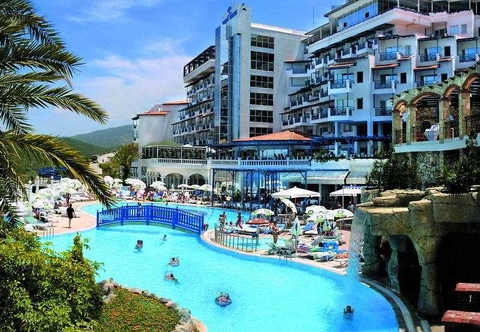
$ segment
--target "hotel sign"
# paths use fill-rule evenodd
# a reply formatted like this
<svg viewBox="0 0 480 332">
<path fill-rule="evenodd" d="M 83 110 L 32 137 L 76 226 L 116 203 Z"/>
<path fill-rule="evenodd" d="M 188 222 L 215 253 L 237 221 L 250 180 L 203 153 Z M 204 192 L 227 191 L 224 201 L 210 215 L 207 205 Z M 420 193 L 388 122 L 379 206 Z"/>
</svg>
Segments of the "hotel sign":
<svg viewBox="0 0 480 332">
<path fill-rule="evenodd" d="M 234 17 L 237 15 L 237 10 L 235 9 L 234 11 L 233 6 L 229 6 L 231 7 L 228 7 L 227 12 L 225 14 L 224 18 L 222 22 L 223 25 L 227 23 Z"/>
</svg>

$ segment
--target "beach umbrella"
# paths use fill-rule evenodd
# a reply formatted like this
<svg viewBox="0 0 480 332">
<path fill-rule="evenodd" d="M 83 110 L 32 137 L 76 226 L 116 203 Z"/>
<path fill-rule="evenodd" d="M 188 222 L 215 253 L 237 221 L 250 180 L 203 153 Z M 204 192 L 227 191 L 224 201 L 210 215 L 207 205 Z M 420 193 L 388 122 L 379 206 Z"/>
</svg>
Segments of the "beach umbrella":
<svg viewBox="0 0 480 332">
<path fill-rule="evenodd" d="M 194 184 L 190 186 L 190 188 L 195 189 L 200 189 L 201 186 L 197 184 Z"/>
<path fill-rule="evenodd" d="M 255 218 L 250 220 L 245 224 L 252 225 L 266 225 L 270 224 L 270 221 L 263 218 Z"/>
<path fill-rule="evenodd" d="M 104 176 L 104 181 L 107 185 L 112 186 L 113 184 L 113 178 L 110 176 Z"/>
<path fill-rule="evenodd" d="M 198 189 L 205 191 L 211 191 L 213 190 L 211 185 L 209 184 L 205 184 L 201 186 Z"/>
<path fill-rule="evenodd" d="M 302 229 L 298 217 L 296 217 L 293 222 L 293 224 L 290 230 L 290 234 L 291 234 L 295 241 L 295 249 L 297 252 L 298 239 L 298 235 L 299 237 L 302 233 Z"/>
<path fill-rule="evenodd" d="M 292 198 L 313 197 L 320 197 L 320 194 L 317 192 L 295 187 L 288 189 L 277 192 L 272 194 L 271 196 L 275 198 L 282 198 L 280 197 L 287 198 Z"/>
<path fill-rule="evenodd" d="M 164 191 L 168 188 L 165 187 L 165 183 L 161 181 L 156 181 L 149 185 L 152 187 L 156 190 L 158 191 L 160 190 Z"/>
<path fill-rule="evenodd" d="M 273 216 L 275 214 L 272 210 L 264 208 L 260 208 L 260 209 L 255 210 L 250 214 L 255 215 Z"/>
<path fill-rule="evenodd" d="M 131 186 L 136 190 L 146 189 L 146 184 L 142 181 L 138 179 L 130 178 L 125 180 L 125 183 Z"/>
<path fill-rule="evenodd" d="M 289 199 L 288 198 L 280 197 L 280 199 L 286 206 L 286 207 L 290 209 L 292 213 L 296 214 L 298 213 L 296 205 Z"/>
<path fill-rule="evenodd" d="M 191 188 L 188 184 L 182 184 L 178 185 L 178 188 L 186 189 Z"/>
<path fill-rule="evenodd" d="M 327 210 L 324 206 L 318 205 L 314 205 L 306 207 L 306 211 L 305 209 L 306 214 L 311 215 L 324 211 L 328 211 Z"/>
<path fill-rule="evenodd" d="M 346 209 L 334 209 L 336 210 L 331 210 L 331 214 L 335 217 L 333 218 L 350 218 L 354 216 L 354 214 L 350 211 Z"/>
</svg>

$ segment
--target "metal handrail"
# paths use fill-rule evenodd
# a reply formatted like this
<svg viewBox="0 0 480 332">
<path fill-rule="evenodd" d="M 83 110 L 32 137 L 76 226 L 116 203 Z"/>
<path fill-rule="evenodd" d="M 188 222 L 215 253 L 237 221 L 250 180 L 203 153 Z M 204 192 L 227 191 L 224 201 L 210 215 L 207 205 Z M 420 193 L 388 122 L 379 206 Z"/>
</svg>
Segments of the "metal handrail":
<svg viewBox="0 0 480 332">
<path fill-rule="evenodd" d="M 106 225 L 117 224 L 123 225 L 127 222 L 145 222 L 147 226 L 152 223 L 155 224 L 160 224 L 171 225 L 173 229 L 180 228 L 198 233 L 199 234 L 203 231 L 204 223 L 204 216 L 196 214 L 176 208 L 172 208 L 150 204 L 148 205 L 131 205 L 123 206 L 107 210 L 97 211 L 96 225 L 99 227 Z"/>
</svg>

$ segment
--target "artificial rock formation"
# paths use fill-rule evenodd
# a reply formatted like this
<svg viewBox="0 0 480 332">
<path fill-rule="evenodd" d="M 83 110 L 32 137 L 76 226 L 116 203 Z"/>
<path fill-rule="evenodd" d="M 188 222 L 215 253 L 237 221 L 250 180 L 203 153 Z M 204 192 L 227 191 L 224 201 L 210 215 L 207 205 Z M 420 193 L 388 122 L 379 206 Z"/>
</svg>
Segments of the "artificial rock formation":
<svg viewBox="0 0 480 332">
<path fill-rule="evenodd" d="M 364 223 L 364 244 L 363 248 L 365 263 L 361 272 L 366 276 L 374 277 L 380 274 L 380 269 L 383 264 L 379 250 L 380 237 L 388 237 L 392 250 L 390 258 L 387 264 L 387 270 L 391 287 L 397 291 L 401 291 L 399 278 L 403 268 L 403 273 L 409 273 L 408 266 L 402 265 L 402 259 L 408 251 L 414 250 L 418 259 L 418 263 L 421 267 L 420 288 L 418 296 L 417 310 L 421 314 L 428 316 L 437 316 L 443 313 L 439 272 L 437 258 L 440 246 L 445 236 L 451 233 L 480 233 L 480 196 L 478 192 L 459 194 L 444 194 L 437 188 L 431 188 L 424 191 L 412 190 L 393 190 L 382 193 L 380 197 L 372 198 L 370 202 L 358 205 L 355 215 L 354 223 Z"/>
</svg>

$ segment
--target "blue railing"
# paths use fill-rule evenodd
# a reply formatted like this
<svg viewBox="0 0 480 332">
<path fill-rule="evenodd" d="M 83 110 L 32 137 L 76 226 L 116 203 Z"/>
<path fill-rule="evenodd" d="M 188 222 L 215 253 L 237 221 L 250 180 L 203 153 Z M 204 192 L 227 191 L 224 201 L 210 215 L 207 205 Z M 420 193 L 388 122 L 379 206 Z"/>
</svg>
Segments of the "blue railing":
<svg viewBox="0 0 480 332">
<path fill-rule="evenodd" d="M 173 229 L 180 228 L 200 234 L 203 230 L 204 222 L 204 216 L 181 210 L 177 208 L 172 208 L 155 205 L 128 205 L 107 210 L 98 211 L 96 223 L 98 227 L 105 225 L 118 224 L 123 225 L 127 222 L 145 222 L 146 225 L 153 224 L 160 224 L 171 225 Z"/>
</svg>

